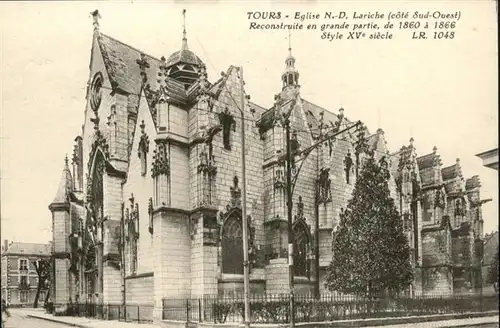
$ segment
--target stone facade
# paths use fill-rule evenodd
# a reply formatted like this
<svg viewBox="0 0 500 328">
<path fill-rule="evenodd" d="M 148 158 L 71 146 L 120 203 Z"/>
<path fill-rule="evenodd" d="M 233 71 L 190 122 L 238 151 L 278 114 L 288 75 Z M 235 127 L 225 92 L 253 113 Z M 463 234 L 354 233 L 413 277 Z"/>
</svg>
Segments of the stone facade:
<svg viewBox="0 0 500 328">
<path fill-rule="evenodd" d="M 147 303 L 152 295 L 157 319 L 161 313 L 162 300 L 213 295 L 242 294 L 243 288 L 242 150 L 246 153 L 246 208 L 249 237 L 250 286 L 252 293 L 281 293 L 288 288 L 288 249 L 285 148 L 285 121 L 288 116 L 291 129 L 295 282 L 298 294 L 324 292 L 325 271 L 332 257 L 332 242 L 341 212 L 350 198 L 364 157 L 371 153 L 378 158 L 388 158 L 392 174 L 390 188 L 401 215 L 412 251 L 412 264 L 420 274 L 414 285 L 416 291 L 452 290 L 457 283 L 456 267 L 471 269 L 471 260 L 458 255 L 456 242 L 471 248 L 483 237 L 478 176 L 464 181 L 458 164 L 443 169 L 437 152 L 418 157 L 413 142 L 392 153 L 387 149 L 383 129 L 371 133 L 346 117 L 343 109 L 334 114 L 300 97 L 299 76 L 291 50 L 282 76 L 283 88 L 275 98 L 275 106 L 268 109 L 251 102 L 245 91 L 241 67 L 230 66 L 216 82 L 209 82 L 203 62 L 189 50 L 184 36 L 181 49 L 166 59 L 149 56 L 100 32 L 97 23 L 94 35 L 83 132 L 76 139 L 72 168 L 66 164 L 56 198 L 52 204 L 57 285 L 72 284 L 67 295 L 56 292 L 56 300 L 83 299 L 108 303 Z M 77 264 L 73 272 L 67 270 L 72 262 Z M 334 138 L 327 138 L 334 132 L 339 134 Z"/>
<path fill-rule="evenodd" d="M 34 263 L 39 260 L 50 258 L 52 250 L 51 244 L 40 244 L 17 242 L 9 242 L 5 240 L 2 246 L 1 261 L 1 297 L 9 304 L 13 306 L 33 306 L 36 295 L 38 284 L 38 275 Z M 39 304 L 43 304 L 48 293 L 48 289 L 44 288 L 40 290 L 39 299 Z"/>
</svg>

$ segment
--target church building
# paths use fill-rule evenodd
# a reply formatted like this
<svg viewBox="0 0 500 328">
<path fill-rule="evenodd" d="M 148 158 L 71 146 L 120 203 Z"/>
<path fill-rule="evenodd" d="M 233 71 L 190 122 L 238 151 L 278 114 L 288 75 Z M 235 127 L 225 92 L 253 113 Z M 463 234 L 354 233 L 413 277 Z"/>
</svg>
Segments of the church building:
<svg viewBox="0 0 500 328">
<path fill-rule="evenodd" d="M 384 131 L 380 129 L 373 133 L 345 116 L 343 108 L 332 112 L 302 98 L 300 94 L 300 80 L 314 77 L 300 76 L 290 47 L 281 78 L 283 88 L 276 91 L 274 106 L 268 109 L 252 102 L 245 90 L 241 67 L 231 66 L 217 78 L 207 76 L 204 61 L 189 49 L 185 26 L 180 46 L 167 57 L 156 58 L 101 32 L 96 10 L 83 129 L 76 137 L 72 158 L 66 159 L 55 198 L 49 207 L 53 220 L 54 268 L 51 296 L 55 304 L 84 301 L 107 304 L 154 304 L 155 318 L 161 316 L 162 299 L 200 298 L 206 295 L 234 295 L 243 293 L 243 222 L 248 221 L 250 285 L 251 294 L 278 294 L 288 291 L 288 235 L 284 120 L 290 119 L 293 159 L 291 165 L 293 201 L 294 269 L 296 294 L 328 293 L 324 286 L 326 270 L 332 258 L 332 243 L 341 213 L 351 196 L 363 159 L 370 154 L 388 161 L 391 173 L 390 190 L 401 215 L 412 252 L 412 263 L 416 273 L 412 290 L 417 293 L 456 292 L 477 287 L 476 262 L 480 255 L 483 236 L 479 177 L 465 177 L 458 161 L 448 167 L 442 164 L 437 148 L 418 156 L 414 140 L 394 151 L 387 149 Z M 246 188 L 242 186 L 242 150 L 245 154 Z M 246 189 L 246 220 L 242 220 L 243 193 Z M 334 138 L 327 138 L 332 133 L 340 133 Z"/>
</svg>

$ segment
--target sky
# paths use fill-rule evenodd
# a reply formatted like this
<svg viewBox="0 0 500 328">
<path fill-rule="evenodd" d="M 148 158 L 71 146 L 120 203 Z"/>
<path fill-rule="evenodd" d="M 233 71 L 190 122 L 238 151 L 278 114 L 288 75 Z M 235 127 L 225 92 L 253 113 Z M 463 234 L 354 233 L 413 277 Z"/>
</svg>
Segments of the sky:
<svg viewBox="0 0 500 328">
<path fill-rule="evenodd" d="M 292 46 L 300 79 L 301 97 L 336 113 L 341 106 L 350 120 L 362 120 L 372 132 L 383 127 L 390 150 L 395 152 L 413 136 L 418 156 L 429 154 L 436 145 L 444 166 L 453 165 L 458 157 L 466 179 L 478 174 L 482 182 L 482 198 L 493 200 L 483 206 L 484 232 L 498 230 L 498 172 L 482 166 L 482 162 L 475 154 L 498 147 L 498 98 L 497 33 L 495 3 L 489 0 L 463 1 L 418 2 L 390 1 L 374 4 L 366 2 L 315 1 L 277 2 L 264 1 L 248 2 L 170 2 L 0 2 L 0 44 L 1 218 L 1 239 L 31 242 L 46 242 L 51 239 L 51 214 L 47 207 L 54 198 L 64 164 L 65 155 L 71 156 L 75 138 L 81 131 L 85 105 L 85 90 L 88 77 L 93 26 L 89 13 L 97 8 L 101 12 L 100 28 L 102 32 L 156 57 L 167 56 L 180 49 L 182 33 L 182 8 L 187 9 L 188 46 L 206 63 L 209 79 L 214 82 L 231 65 L 243 65 L 246 88 L 253 102 L 268 108 L 281 88 L 280 78 L 288 51 L 288 32 L 272 30 L 249 30 L 248 11 L 279 11 L 292 15 L 297 11 L 322 13 L 328 11 L 382 12 L 439 10 L 443 13 L 461 11 L 453 40 L 411 40 L 411 31 L 395 31 L 393 40 L 336 40 L 331 42 L 321 39 L 318 31 L 293 31 Z"/>
</svg>

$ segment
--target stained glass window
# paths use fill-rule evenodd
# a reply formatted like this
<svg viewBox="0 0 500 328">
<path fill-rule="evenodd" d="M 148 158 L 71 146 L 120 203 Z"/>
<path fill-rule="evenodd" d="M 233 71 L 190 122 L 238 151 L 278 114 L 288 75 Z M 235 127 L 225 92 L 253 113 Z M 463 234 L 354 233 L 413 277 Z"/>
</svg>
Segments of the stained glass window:
<svg viewBox="0 0 500 328">
<path fill-rule="evenodd" d="M 243 274 L 243 239 L 241 219 L 236 216 L 230 216 L 223 225 L 222 244 L 222 272 L 230 274 Z"/>
<path fill-rule="evenodd" d="M 306 228 L 300 221 L 299 223 L 294 226 L 294 248 L 293 252 L 294 258 L 294 275 L 302 277 L 308 276 L 308 267 L 307 258 L 309 243 L 309 239 Z"/>
</svg>

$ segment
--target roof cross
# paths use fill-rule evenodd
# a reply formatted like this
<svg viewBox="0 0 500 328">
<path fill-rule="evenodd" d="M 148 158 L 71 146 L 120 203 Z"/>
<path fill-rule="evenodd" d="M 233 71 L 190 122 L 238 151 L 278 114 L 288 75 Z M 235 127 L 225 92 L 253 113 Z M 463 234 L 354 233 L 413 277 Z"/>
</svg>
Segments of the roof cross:
<svg viewBox="0 0 500 328">
<path fill-rule="evenodd" d="M 98 30 L 99 28 L 99 19 L 102 18 L 97 9 L 96 10 L 90 13 L 93 18 L 93 25 L 95 30 Z"/>
<path fill-rule="evenodd" d="M 187 44 L 186 21 L 186 9 L 183 9 L 182 16 L 183 14 L 183 33 L 182 46 L 182 50 L 187 50 L 188 48 Z"/>
</svg>

